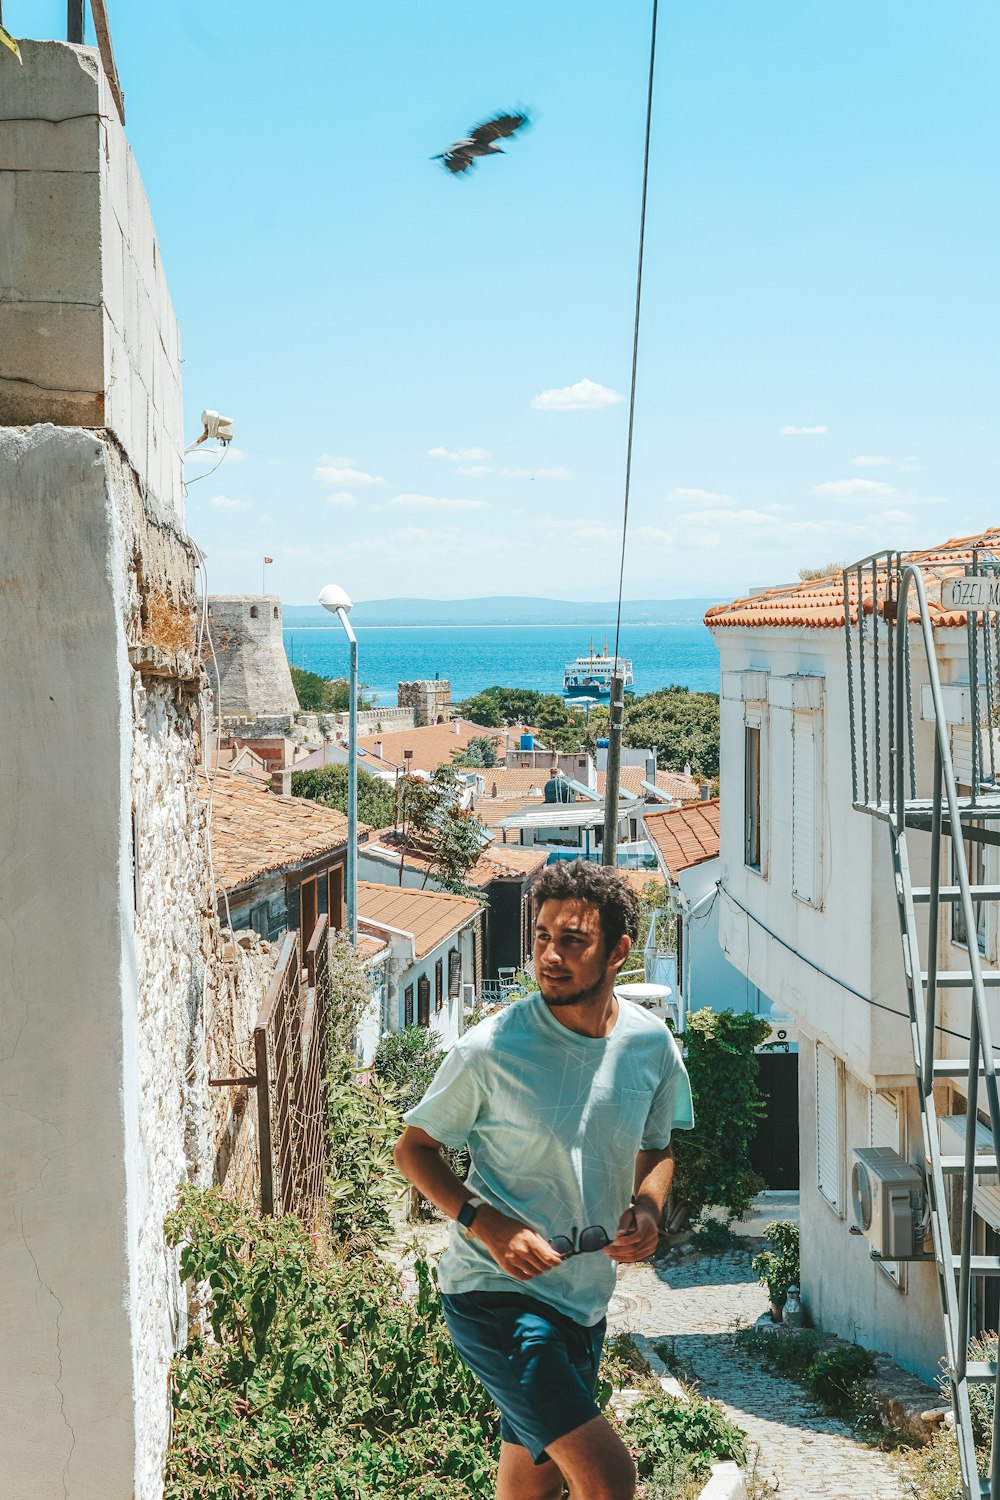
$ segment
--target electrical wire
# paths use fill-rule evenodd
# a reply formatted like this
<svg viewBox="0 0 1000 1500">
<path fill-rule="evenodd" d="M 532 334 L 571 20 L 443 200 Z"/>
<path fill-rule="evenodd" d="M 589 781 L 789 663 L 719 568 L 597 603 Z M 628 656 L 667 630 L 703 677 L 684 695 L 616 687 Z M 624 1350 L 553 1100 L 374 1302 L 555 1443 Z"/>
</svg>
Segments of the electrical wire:
<svg viewBox="0 0 1000 1500">
<path fill-rule="evenodd" d="M 216 472 L 223 462 L 229 451 L 228 443 L 222 450 L 221 456 L 215 465 L 204 473 L 189 481 L 184 481 L 185 492 L 196 483 L 208 478 Z"/>
<path fill-rule="evenodd" d="M 618 669 L 622 601 L 631 482 L 639 337 L 640 327 L 642 284 L 653 97 L 658 0 L 653 0 L 651 26 L 648 83 L 637 265 L 626 457 L 621 550 L 617 604 L 614 657 L 616 674 Z"/>
</svg>

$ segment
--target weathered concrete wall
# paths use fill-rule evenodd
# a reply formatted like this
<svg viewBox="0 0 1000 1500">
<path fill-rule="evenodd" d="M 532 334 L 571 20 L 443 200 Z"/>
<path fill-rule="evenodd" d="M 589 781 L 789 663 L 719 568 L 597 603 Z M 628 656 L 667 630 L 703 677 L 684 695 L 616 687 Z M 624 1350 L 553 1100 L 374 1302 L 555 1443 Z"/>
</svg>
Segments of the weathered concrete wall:
<svg viewBox="0 0 1000 1500">
<path fill-rule="evenodd" d="M 114 432 L 152 503 L 176 517 L 183 515 L 182 466 L 183 439 L 178 334 L 146 195 L 95 51 L 56 42 L 21 42 L 24 67 L 4 67 L 0 107 L 0 424 L 49 423 L 106 428 Z"/>
<path fill-rule="evenodd" d="M 296 713 L 298 705 L 283 644 L 280 598 L 276 596 L 210 596 L 208 601 L 209 625 L 215 654 L 206 663 L 218 714 L 225 716 L 244 716 L 251 719 L 278 718 Z"/>
</svg>

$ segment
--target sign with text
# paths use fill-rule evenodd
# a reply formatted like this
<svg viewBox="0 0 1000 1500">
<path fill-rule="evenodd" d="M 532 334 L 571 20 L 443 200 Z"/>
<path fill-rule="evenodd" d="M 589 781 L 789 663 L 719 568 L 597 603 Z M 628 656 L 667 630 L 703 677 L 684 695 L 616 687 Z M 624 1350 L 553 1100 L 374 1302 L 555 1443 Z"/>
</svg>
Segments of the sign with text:
<svg viewBox="0 0 1000 1500">
<path fill-rule="evenodd" d="M 963 610 L 969 612 L 1000 611 L 1000 575 L 972 575 L 943 581 L 941 598 L 943 608 L 951 610 Z"/>
</svg>

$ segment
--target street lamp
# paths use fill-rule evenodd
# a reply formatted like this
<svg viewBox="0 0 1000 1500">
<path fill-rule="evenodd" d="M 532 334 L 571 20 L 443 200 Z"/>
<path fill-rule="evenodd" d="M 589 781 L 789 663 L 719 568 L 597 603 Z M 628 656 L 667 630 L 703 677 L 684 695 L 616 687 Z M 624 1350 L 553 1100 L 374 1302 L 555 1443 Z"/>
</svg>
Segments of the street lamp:
<svg viewBox="0 0 1000 1500">
<path fill-rule="evenodd" d="M 352 600 L 345 590 L 335 584 L 328 584 L 321 592 L 319 602 L 324 608 L 338 616 L 350 644 L 348 769 L 348 834 L 346 894 L 348 938 L 352 946 L 357 944 L 357 719 L 358 643 L 347 616 L 352 607 Z"/>
</svg>

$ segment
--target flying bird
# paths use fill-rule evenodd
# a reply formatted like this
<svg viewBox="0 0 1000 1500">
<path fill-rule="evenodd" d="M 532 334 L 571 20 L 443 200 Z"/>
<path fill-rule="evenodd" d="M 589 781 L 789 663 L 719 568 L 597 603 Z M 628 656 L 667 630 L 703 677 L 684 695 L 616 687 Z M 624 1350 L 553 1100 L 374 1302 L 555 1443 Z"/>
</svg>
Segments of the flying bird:
<svg viewBox="0 0 1000 1500">
<path fill-rule="evenodd" d="M 464 172 L 473 166 L 475 158 L 491 154 L 504 154 L 502 148 L 495 144 L 498 139 L 510 137 L 519 129 L 528 123 L 528 116 L 522 112 L 499 115 L 473 129 L 467 138 L 456 141 L 443 153 L 438 154 L 433 159 L 443 161 L 446 168 L 453 174 Z"/>
</svg>

